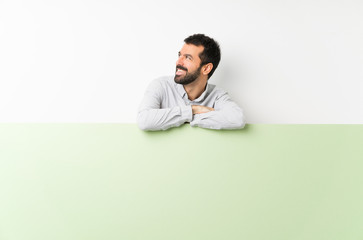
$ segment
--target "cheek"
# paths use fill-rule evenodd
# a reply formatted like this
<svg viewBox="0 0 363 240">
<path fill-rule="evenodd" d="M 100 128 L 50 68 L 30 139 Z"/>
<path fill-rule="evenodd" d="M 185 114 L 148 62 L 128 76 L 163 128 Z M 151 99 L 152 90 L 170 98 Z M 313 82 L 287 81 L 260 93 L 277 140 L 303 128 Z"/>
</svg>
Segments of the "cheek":
<svg viewBox="0 0 363 240">
<path fill-rule="evenodd" d="M 194 64 L 192 64 L 190 63 L 185 66 L 188 68 L 188 72 L 195 72 L 198 68 L 199 67 Z"/>
</svg>

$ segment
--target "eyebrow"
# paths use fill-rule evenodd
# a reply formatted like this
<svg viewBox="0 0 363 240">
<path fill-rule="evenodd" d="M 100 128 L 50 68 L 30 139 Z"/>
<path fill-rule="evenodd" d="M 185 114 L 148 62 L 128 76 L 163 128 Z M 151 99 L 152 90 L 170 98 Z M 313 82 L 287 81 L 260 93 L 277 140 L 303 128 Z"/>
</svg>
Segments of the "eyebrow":
<svg viewBox="0 0 363 240">
<path fill-rule="evenodd" d="M 184 56 L 188 56 L 192 58 L 193 60 L 193 56 L 189 54 L 183 54 Z M 179 51 L 178 53 L 180 57 L 181 53 L 181 52 Z"/>
</svg>

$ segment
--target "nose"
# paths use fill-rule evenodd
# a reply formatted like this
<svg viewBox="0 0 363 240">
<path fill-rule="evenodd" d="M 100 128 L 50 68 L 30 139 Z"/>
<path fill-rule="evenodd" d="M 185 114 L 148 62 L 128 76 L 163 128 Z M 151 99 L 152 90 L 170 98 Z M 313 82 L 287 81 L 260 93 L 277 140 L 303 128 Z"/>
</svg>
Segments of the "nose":
<svg viewBox="0 0 363 240">
<path fill-rule="evenodd" d="M 179 56 L 176 62 L 176 65 L 179 65 L 184 66 L 184 61 L 183 56 Z"/>
</svg>

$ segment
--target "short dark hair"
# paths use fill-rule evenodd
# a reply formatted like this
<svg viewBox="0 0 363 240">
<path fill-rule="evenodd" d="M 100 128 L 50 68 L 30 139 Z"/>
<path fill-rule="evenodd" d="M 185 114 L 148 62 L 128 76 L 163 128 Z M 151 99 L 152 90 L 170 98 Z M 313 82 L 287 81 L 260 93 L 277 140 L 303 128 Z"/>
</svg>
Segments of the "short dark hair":
<svg viewBox="0 0 363 240">
<path fill-rule="evenodd" d="M 203 34 L 194 34 L 183 40 L 187 44 L 192 44 L 196 46 L 203 46 L 204 48 L 203 52 L 199 54 L 199 56 L 201 60 L 201 65 L 199 66 L 202 66 L 208 63 L 212 63 L 213 67 L 211 71 L 208 75 L 208 79 L 212 76 L 218 65 L 220 61 L 221 57 L 220 47 L 218 43 L 213 39 Z"/>
</svg>

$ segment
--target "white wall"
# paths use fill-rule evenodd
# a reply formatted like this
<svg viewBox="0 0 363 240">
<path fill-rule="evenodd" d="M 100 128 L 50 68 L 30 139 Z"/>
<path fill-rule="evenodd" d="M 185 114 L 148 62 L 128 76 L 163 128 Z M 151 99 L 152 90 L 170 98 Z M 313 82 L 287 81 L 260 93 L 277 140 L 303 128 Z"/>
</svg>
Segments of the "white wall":
<svg viewBox="0 0 363 240">
<path fill-rule="evenodd" d="M 363 123 L 363 5 L 361 0 L 316 0 L 294 1 L 275 0 L 217 1 L 169 1 L 65 0 L 61 1 L 33 0 L 2 0 L 0 4 L 0 122 L 135 122 L 137 107 L 149 82 L 156 77 L 174 74 L 176 57 L 183 43 L 183 39 L 193 33 L 204 33 L 216 39 L 222 46 L 222 62 L 210 81 L 227 90 L 235 101 L 244 108 L 248 123 Z"/>
</svg>

